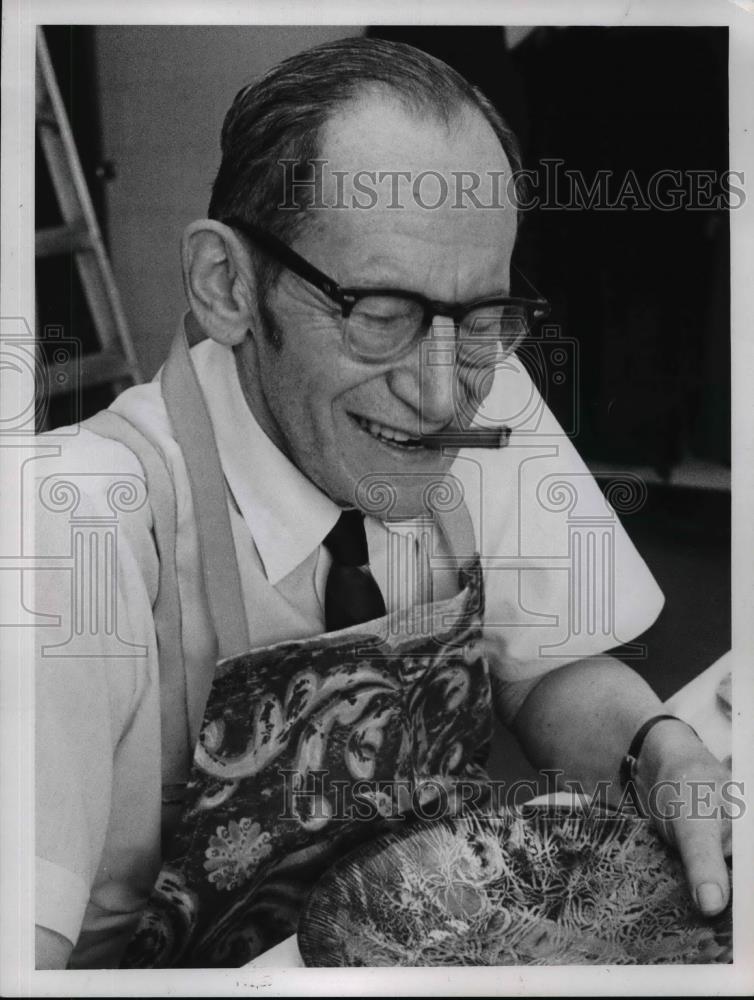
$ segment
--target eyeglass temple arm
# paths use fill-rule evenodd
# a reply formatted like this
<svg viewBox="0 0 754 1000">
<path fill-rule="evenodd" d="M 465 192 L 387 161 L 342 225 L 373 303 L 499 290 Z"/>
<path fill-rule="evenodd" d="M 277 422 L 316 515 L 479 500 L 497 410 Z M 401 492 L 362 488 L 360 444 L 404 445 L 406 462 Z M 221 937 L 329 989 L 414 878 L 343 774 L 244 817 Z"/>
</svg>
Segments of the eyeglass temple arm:
<svg viewBox="0 0 754 1000">
<path fill-rule="evenodd" d="M 250 240 L 270 253 L 274 258 L 337 302 L 342 305 L 343 296 L 341 288 L 338 284 L 276 237 L 236 216 L 222 220 L 224 224 L 239 230 Z"/>
<path fill-rule="evenodd" d="M 346 296 L 340 285 L 272 234 L 236 216 L 232 216 L 223 220 L 224 224 L 239 230 L 250 240 L 269 252 L 274 258 L 327 295 L 342 307 L 353 307 L 353 300 Z M 436 309 L 435 315 L 444 315 L 454 319 L 461 318 L 466 306 L 433 302 L 428 304 L 428 308 Z M 514 268 L 538 296 L 536 303 L 544 316 L 549 312 L 549 304 L 518 269 Z M 510 301 L 517 301 L 514 296 Z"/>
<path fill-rule="evenodd" d="M 538 301 L 547 302 L 549 312 L 549 303 L 545 298 L 521 270 L 516 266 L 512 264 L 510 268 L 517 273 L 535 294 Z"/>
</svg>

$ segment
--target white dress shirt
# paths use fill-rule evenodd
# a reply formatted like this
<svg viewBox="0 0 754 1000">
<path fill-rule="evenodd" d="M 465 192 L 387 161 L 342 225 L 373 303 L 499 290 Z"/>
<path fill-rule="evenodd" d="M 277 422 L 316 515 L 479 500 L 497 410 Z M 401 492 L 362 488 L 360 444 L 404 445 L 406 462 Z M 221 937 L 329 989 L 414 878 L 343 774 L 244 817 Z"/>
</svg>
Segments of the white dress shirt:
<svg viewBox="0 0 754 1000">
<path fill-rule="evenodd" d="M 43 436 L 47 449 L 25 467 L 23 488 L 37 503 L 35 553 L 49 559 L 49 569 L 32 574 L 34 587 L 25 603 L 48 623 L 37 629 L 37 922 L 76 942 L 71 967 L 116 965 L 159 869 L 161 800 L 159 673 L 152 609 L 160 576 L 147 502 L 114 513 L 108 487 L 118 480 L 138 487 L 143 470 L 127 448 L 78 427 Z M 502 451 L 460 451 L 452 470 L 465 495 L 483 564 L 486 595 L 485 627 L 499 668 L 511 682 L 534 677 L 564 662 L 603 651 L 638 635 L 655 619 L 663 600 L 656 584 L 573 447 L 521 370 L 501 372 L 485 407 L 493 417 L 504 416 L 514 429 L 510 446 Z M 340 511 L 280 453 L 258 426 L 245 403 L 231 350 L 206 340 L 191 351 L 217 437 L 249 628 L 254 647 L 315 635 L 324 630 L 323 593 L 330 558 L 322 543 Z M 158 442 L 172 470 L 177 498 L 176 559 L 182 611 L 182 642 L 188 670 L 212 656 L 213 638 L 204 598 L 192 498 L 182 457 L 171 433 L 157 380 L 125 391 L 111 407 L 145 429 Z M 390 608 L 415 599 L 415 585 L 430 576 L 410 523 L 386 526 L 370 517 L 366 523 L 372 570 Z M 114 626 L 92 617 L 96 594 L 83 617 L 72 595 L 92 571 L 93 541 L 84 568 L 72 542 L 74 532 L 117 532 L 114 561 L 100 565 L 113 571 Z M 73 483 L 78 497 L 73 509 L 51 503 L 51 486 L 58 480 Z M 404 572 L 393 574 L 392 537 L 402 547 Z M 437 573 L 436 597 L 446 596 L 447 574 Z M 448 557 L 441 545 L 431 556 Z"/>
</svg>

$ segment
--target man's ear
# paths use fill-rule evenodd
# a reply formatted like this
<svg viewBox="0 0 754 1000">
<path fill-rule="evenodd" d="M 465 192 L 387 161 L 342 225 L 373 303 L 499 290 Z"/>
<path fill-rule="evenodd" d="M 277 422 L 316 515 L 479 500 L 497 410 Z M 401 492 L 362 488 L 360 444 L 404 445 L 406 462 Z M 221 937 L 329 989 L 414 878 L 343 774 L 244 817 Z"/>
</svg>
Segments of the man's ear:
<svg viewBox="0 0 754 1000">
<path fill-rule="evenodd" d="M 193 222 L 187 226 L 183 236 L 181 248 L 184 287 L 193 314 L 206 335 L 220 343 L 231 346 L 242 342 L 251 326 L 255 299 L 255 278 L 249 253 L 233 230 L 219 222 L 207 219 Z"/>
</svg>

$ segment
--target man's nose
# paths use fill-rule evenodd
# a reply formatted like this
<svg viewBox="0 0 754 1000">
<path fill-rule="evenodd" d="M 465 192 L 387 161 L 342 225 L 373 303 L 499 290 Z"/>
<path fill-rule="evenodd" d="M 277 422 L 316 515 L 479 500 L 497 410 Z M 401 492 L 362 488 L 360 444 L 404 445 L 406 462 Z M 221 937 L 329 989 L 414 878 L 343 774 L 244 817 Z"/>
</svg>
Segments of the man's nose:
<svg viewBox="0 0 754 1000">
<path fill-rule="evenodd" d="M 457 401 L 457 375 L 455 359 L 456 330 L 453 321 L 447 317 L 437 316 L 433 320 L 430 328 L 425 336 L 391 373 L 391 388 L 396 395 L 420 413 L 424 430 L 434 430 L 449 423 L 454 418 Z"/>
</svg>

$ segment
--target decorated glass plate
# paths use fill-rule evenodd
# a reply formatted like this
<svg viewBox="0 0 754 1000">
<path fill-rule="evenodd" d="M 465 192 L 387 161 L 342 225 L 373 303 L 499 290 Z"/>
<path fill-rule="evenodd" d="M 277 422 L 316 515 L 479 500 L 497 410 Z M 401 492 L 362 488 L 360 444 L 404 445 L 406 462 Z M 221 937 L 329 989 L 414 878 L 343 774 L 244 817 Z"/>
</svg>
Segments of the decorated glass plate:
<svg viewBox="0 0 754 1000">
<path fill-rule="evenodd" d="M 312 891 L 299 924 L 299 948 L 307 966 L 395 966 L 716 963 L 731 961 L 731 908 L 714 920 L 702 918 L 692 904 L 679 861 L 646 821 L 631 816 L 549 807 L 531 807 L 487 817 L 467 817 L 391 832 L 354 851 L 326 873 Z"/>
</svg>

